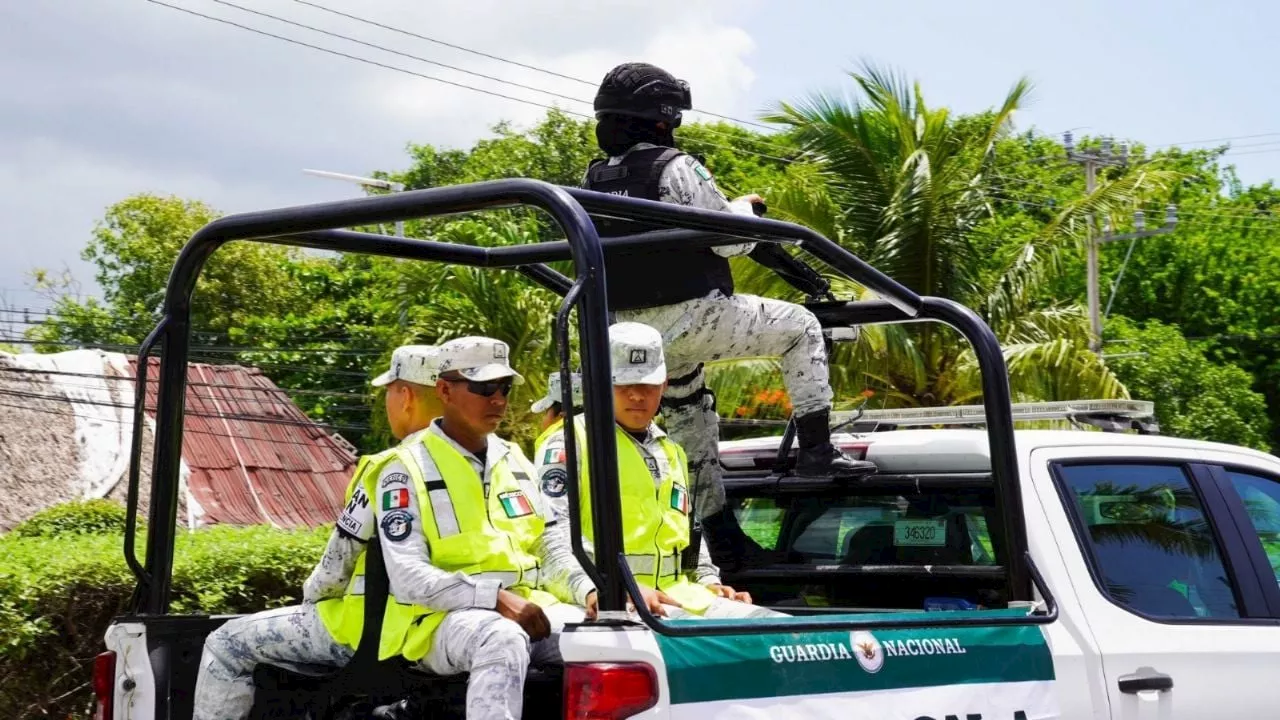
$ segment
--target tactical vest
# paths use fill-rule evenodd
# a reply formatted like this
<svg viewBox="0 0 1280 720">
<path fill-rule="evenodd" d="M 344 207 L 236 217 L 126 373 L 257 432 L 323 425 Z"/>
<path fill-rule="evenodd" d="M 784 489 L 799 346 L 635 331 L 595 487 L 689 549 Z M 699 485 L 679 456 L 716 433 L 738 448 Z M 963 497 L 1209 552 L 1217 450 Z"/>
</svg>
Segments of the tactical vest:
<svg viewBox="0 0 1280 720">
<path fill-rule="evenodd" d="M 503 588 L 545 607 L 559 602 L 551 595 L 538 589 L 539 561 L 532 551 L 546 524 L 533 505 L 536 492 L 530 465 L 515 445 L 493 469 L 487 495 L 483 482 L 468 460 L 445 440 L 427 431 L 420 439 L 378 456 L 356 475 L 347 491 L 347 502 L 361 484 L 373 502 L 378 502 L 378 475 L 383 464 L 398 458 L 408 470 L 412 489 L 416 496 L 432 565 L 448 572 L 463 572 L 475 579 L 500 579 Z M 388 597 L 378 655 L 380 660 L 400 655 L 413 662 L 423 657 L 430 650 L 433 633 L 447 613 L 397 601 L 393 595 Z M 366 554 L 362 550 L 344 597 L 319 602 L 317 608 L 324 625 L 336 641 L 353 649 L 358 645 L 363 625 Z"/>
<path fill-rule="evenodd" d="M 681 553 L 689 544 L 689 514 L 692 508 L 688 490 L 687 460 L 684 451 L 667 437 L 660 438 L 659 444 L 666 455 L 668 470 L 657 487 L 643 457 L 630 436 L 620 427 L 615 426 L 623 527 L 623 550 L 630 568 L 640 585 L 664 591 L 691 613 L 702 614 L 715 597 L 708 589 L 691 581 L 681 570 Z M 594 544 L 588 461 L 586 450 L 580 450 L 582 472 L 579 481 L 582 531 L 585 538 Z M 586 448 L 584 423 L 574 423 L 578 448 Z"/>
<path fill-rule="evenodd" d="M 627 310 L 669 305 L 706 296 L 716 288 L 727 296 L 735 292 L 729 261 L 709 248 L 656 250 L 649 249 L 615 250 L 606 253 L 605 262 L 608 304 L 611 310 Z M 630 151 L 618 165 L 610 165 L 603 159 L 592 161 L 582 187 L 594 191 L 658 201 L 660 179 L 667 164 L 686 154 L 673 148 L 655 147 Z M 601 237 L 614 237 L 654 230 L 661 227 L 623 220 L 595 216 L 594 221 Z"/>
</svg>

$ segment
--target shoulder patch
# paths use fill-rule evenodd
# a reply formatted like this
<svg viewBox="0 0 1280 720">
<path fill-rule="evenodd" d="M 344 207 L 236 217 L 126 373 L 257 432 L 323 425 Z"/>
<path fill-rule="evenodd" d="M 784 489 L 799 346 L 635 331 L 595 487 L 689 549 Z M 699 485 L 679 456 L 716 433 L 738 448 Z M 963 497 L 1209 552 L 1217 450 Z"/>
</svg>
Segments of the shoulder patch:
<svg viewBox="0 0 1280 720">
<path fill-rule="evenodd" d="M 709 182 L 713 179 L 709 170 L 703 165 L 695 161 L 693 165 L 693 171 L 704 181 Z"/>
<path fill-rule="evenodd" d="M 385 489 L 395 485 L 408 485 L 410 478 L 406 473 L 396 472 L 387 475 L 380 480 L 380 488 Z"/>
<path fill-rule="evenodd" d="M 566 492 L 567 472 L 564 468 L 551 468 L 542 474 L 541 485 L 542 492 L 547 496 L 553 498 L 558 498 L 564 496 Z"/>
<path fill-rule="evenodd" d="M 408 537 L 412 531 L 413 515 L 406 510 L 396 510 L 385 515 L 381 522 L 381 529 L 389 540 L 396 542 L 402 541 Z"/>
</svg>

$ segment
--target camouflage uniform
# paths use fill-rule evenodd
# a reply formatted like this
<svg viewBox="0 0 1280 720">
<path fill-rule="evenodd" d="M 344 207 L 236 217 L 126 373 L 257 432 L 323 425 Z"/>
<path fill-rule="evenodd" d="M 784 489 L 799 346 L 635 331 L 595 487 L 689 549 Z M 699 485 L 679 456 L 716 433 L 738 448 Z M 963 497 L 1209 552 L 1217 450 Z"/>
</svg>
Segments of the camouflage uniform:
<svg viewBox="0 0 1280 720">
<path fill-rule="evenodd" d="M 781 356 L 784 382 L 797 417 L 830 408 L 832 400 L 822 328 L 814 315 L 801 305 L 739 293 L 727 297 L 717 290 L 704 297 L 668 306 L 616 311 L 616 320 L 640 322 L 656 328 L 664 337 L 670 384 L 664 396 L 663 415 L 672 438 L 685 449 L 694 479 L 695 510 L 700 518 L 715 514 L 724 507 L 725 500 L 718 454 L 719 421 L 713 396 L 701 394 L 706 384 L 701 364 L 712 360 L 758 356 Z M 693 157 L 685 155 L 666 165 L 659 182 L 659 200 L 704 209 L 754 215 L 749 203 L 729 201 L 717 187 L 709 171 Z M 748 243 L 714 248 L 715 252 L 726 257 L 748 254 L 755 245 Z M 699 401 L 683 404 L 679 402 L 699 394 Z M 654 146 L 640 143 L 633 150 Z M 610 158 L 615 165 L 622 158 Z"/>
<path fill-rule="evenodd" d="M 450 612 L 433 635 L 431 651 L 418 663 L 423 670 L 442 675 L 470 672 L 467 695 L 467 716 L 470 720 L 519 718 L 522 711 L 524 681 L 528 665 L 561 663 L 558 645 L 559 633 L 565 624 L 584 619 L 580 608 L 560 603 L 544 609 L 553 629 L 550 637 L 532 644 L 522 627 L 493 611 L 500 586 L 496 580 L 475 580 L 462 573 L 448 573 L 431 565 L 415 493 L 409 493 L 410 504 L 407 509 L 414 532 L 396 542 L 379 533 L 393 595 L 399 600 Z M 335 642 L 320 620 L 315 603 L 344 593 L 364 543 L 372 536 L 378 503 L 355 504 L 345 509 L 320 561 L 304 585 L 304 604 L 231 619 L 207 638 L 196 688 L 193 720 L 238 719 L 247 717 L 253 702 L 252 669 L 263 662 L 304 672 L 322 673 L 347 664 L 354 651 Z M 535 550 L 543 561 L 547 590 L 564 585 L 570 576 L 580 572 L 565 535 L 553 531 L 555 514 L 541 502 L 538 510 L 550 525 Z M 454 446 L 487 482 L 486 467 L 491 468 L 513 447 L 491 435 L 484 462 L 446 437 L 437 422 L 422 432 L 434 433 Z M 380 490 L 384 479 L 407 470 L 397 459 L 381 467 L 376 487 Z M 403 442 L 420 442 L 420 433 L 413 434 Z"/>
</svg>

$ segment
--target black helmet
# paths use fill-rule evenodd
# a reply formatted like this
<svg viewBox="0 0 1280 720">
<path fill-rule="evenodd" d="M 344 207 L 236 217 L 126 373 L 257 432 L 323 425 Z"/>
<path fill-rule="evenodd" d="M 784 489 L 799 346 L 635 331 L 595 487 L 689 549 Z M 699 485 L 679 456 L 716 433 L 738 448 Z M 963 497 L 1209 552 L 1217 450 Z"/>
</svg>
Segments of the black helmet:
<svg viewBox="0 0 1280 720">
<path fill-rule="evenodd" d="M 668 123 L 671 128 L 679 127 L 682 119 L 681 110 L 691 110 L 691 96 L 688 84 L 662 69 L 648 63 L 626 63 L 613 68 L 603 79 L 593 104 L 597 118 L 609 114 L 637 117 Z"/>
</svg>

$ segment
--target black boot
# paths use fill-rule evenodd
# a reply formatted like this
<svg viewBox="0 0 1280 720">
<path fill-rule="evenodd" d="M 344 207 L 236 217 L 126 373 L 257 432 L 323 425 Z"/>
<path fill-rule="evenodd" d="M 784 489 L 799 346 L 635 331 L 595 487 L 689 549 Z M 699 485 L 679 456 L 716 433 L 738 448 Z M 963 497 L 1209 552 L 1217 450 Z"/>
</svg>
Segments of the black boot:
<svg viewBox="0 0 1280 720">
<path fill-rule="evenodd" d="M 829 410 L 822 410 L 795 418 L 799 451 L 794 472 L 797 476 L 810 477 L 859 477 L 869 475 L 876 471 L 876 465 L 868 461 L 853 459 L 833 445 L 830 440 Z"/>
</svg>

